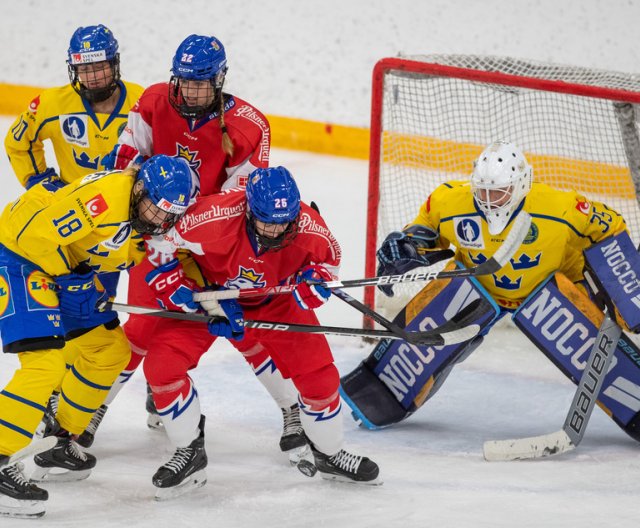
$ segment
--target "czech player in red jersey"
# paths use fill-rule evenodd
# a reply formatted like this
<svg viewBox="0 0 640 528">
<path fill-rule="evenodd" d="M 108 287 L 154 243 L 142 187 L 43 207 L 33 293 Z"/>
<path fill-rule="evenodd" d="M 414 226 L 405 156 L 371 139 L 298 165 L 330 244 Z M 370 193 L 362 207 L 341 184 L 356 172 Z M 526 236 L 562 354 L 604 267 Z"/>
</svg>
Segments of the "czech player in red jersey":
<svg viewBox="0 0 640 528">
<path fill-rule="evenodd" d="M 109 168 L 123 169 L 131 164 L 138 164 L 150 155 L 161 154 L 184 158 L 189 164 L 194 175 L 193 194 L 210 195 L 226 188 L 245 185 L 247 177 L 254 169 L 268 167 L 270 147 L 270 130 L 268 121 L 260 111 L 245 101 L 222 90 L 228 68 L 225 49 L 221 42 L 213 36 L 190 35 L 178 47 L 172 62 L 172 75 L 169 83 L 158 83 L 147 88 L 129 114 L 128 123 L 106 163 Z M 90 445 L 97 428 L 109 404 L 138 367 L 148 350 L 147 339 L 154 331 L 158 322 L 157 318 L 143 315 L 131 315 L 123 327 L 132 347 L 131 361 L 115 384 L 103 407 L 99 409 L 83 438 L 87 440 L 84 445 Z M 156 307 L 156 301 L 143 281 L 145 276 L 152 268 L 168 262 L 167 257 L 157 252 L 150 252 L 147 259 L 130 271 L 128 301 L 133 304 Z M 148 425 L 153 428 L 160 427 L 161 423 L 153 407 L 153 401 L 149 395 L 147 407 L 150 413 Z M 290 395 L 285 406 L 289 408 L 296 403 Z"/>
<path fill-rule="evenodd" d="M 323 281 L 334 280 L 341 258 L 340 247 L 318 212 L 301 201 L 297 186 L 287 168 L 256 169 L 250 176 L 245 190 L 237 188 L 218 195 L 199 198 L 182 221 L 164 236 L 162 252 L 169 253 L 187 249 L 189 257 L 180 261 L 176 258 L 148 274 L 147 280 L 162 306 L 170 310 L 204 310 L 210 314 L 224 316 L 208 324 L 179 320 L 164 320 L 151 337 L 144 369 L 169 438 L 176 447 L 174 457 L 158 470 L 152 481 L 158 488 L 173 488 L 204 469 L 207 463 L 204 448 L 204 418 L 201 414 L 197 391 L 188 373 L 219 335 L 228 338 L 257 372 L 276 369 L 293 382 L 297 391 L 303 437 L 308 438 L 315 466 L 325 478 L 377 484 L 378 466 L 369 459 L 342 450 L 342 421 L 338 372 L 325 336 L 318 334 L 301 334 L 244 328 L 243 316 L 270 321 L 319 325 L 313 310 L 328 300 L 331 291 L 321 285 Z M 287 284 L 296 283 L 293 295 L 279 295 L 238 303 L 235 299 L 194 303 L 192 293 L 200 289 L 249 288 Z M 204 476 L 200 473 L 193 484 L 203 484 Z"/>
</svg>

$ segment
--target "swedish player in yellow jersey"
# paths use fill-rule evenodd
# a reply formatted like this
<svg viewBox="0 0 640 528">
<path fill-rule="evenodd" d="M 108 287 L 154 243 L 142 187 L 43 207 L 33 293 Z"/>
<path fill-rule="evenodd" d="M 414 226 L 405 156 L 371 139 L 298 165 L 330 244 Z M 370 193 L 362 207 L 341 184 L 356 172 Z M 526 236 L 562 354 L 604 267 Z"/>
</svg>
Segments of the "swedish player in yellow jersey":
<svg viewBox="0 0 640 528">
<path fill-rule="evenodd" d="M 44 150 L 44 141 L 48 139 L 52 143 L 59 169 L 59 178 L 64 184 L 69 183 L 101 169 L 103 157 L 112 150 L 126 124 L 129 110 L 137 101 L 143 91 L 142 86 L 121 80 L 118 43 L 109 29 L 102 25 L 79 27 L 71 37 L 67 58 L 70 84 L 62 87 L 46 89 L 30 103 L 29 108 L 19 116 L 11 126 L 5 138 L 5 147 L 12 166 L 19 180 L 26 189 L 40 181 L 57 177 L 55 169 L 47 166 Z"/>
<path fill-rule="evenodd" d="M 401 342 L 392 344 L 382 342 L 360 366 L 342 379 L 342 393 L 357 419 L 371 429 L 393 424 L 409 416 L 435 394 L 455 365 L 475 350 L 498 319 L 508 314 L 532 342 L 575 382 L 579 379 L 601 321 L 605 303 L 623 326 L 635 332 L 640 331 L 640 256 L 631 241 L 622 216 L 602 203 L 590 200 L 576 192 L 558 190 L 533 181 L 533 170 L 519 148 L 510 143 L 499 141 L 488 146 L 476 161 L 470 180 L 445 183 L 434 190 L 421 207 L 416 218 L 401 231 L 390 233 L 378 251 L 379 275 L 398 274 L 454 257 L 448 266 L 475 267 L 494 255 L 510 232 L 513 220 L 523 210 L 533 218 L 528 234 L 509 262 L 496 273 L 472 278 L 434 281 L 427 285 L 398 315 L 397 320 L 408 328 L 420 328 L 443 324 L 463 306 L 478 298 L 482 299 L 482 309 L 477 316 L 482 334 L 465 343 L 440 347 L 413 347 Z M 606 389 L 623 378 L 625 386 L 640 394 L 640 351 L 623 335 L 616 352 L 616 359 L 601 392 L 599 403 L 629 435 L 640 441 L 640 399 L 620 396 L 623 391 Z M 585 280 L 585 266 L 591 269 L 589 288 Z M 388 295 L 393 295 L 392 286 L 380 287 Z"/>
<path fill-rule="evenodd" d="M 121 80 L 119 46 L 111 31 L 103 25 L 78 27 L 71 37 L 67 54 L 67 61 L 70 84 L 62 87 L 47 89 L 32 101 L 28 109 L 17 118 L 10 128 L 5 139 L 5 147 L 15 173 L 22 185 L 28 189 L 38 182 L 47 181 L 62 186 L 102 169 L 104 157 L 112 150 L 127 122 L 128 113 L 143 91 L 142 86 Z M 51 142 L 59 169 L 59 177 L 45 158 L 44 143 L 47 139 Z M 118 281 L 119 273 L 101 274 L 101 280 L 107 289 L 115 291 Z M 74 341 L 69 341 L 65 351 L 67 364 L 72 365 L 77 354 Z M 77 440 L 83 445 L 89 446 L 93 437 L 90 433 L 85 433 Z M 50 406 L 55 409 L 58 391 L 52 395 Z M 77 331 L 68 320 L 67 331 L 73 333 Z M 78 324 L 82 330 L 86 329 L 86 321 Z"/>
<path fill-rule="evenodd" d="M 96 409 L 101 405 L 115 379 L 130 359 L 130 349 L 115 312 L 101 312 L 98 307 L 108 295 L 96 279 L 100 273 L 125 270 L 142 260 L 145 251 L 140 236 L 166 233 L 186 210 L 191 192 L 191 172 L 185 160 L 159 155 L 151 158 L 138 169 L 94 173 L 61 188 L 50 182 L 37 184 L 5 208 L 0 218 L 0 335 L 5 353 L 17 353 L 21 365 L 0 395 L 0 513 L 25 516 L 42 515 L 47 493 L 24 480 L 19 465 L 9 463 L 10 456 L 30 443 L 51 392 L 61 384 L 60 402 L 54 422 L 45 434 L 58 437 L 55 447 L 36 456 L 35 480 L 45 479 L 50 468 L 57 467 L 71 470 L 68 480 L 86 477 L 96 462 L 95 457 L 78 449 L 73 438 L 84 430 Z M 62 349 L 71 337 L 79 356 L 67 374 Z M 83 333 L 83 325 L 92 331 Z"/>
</svg>

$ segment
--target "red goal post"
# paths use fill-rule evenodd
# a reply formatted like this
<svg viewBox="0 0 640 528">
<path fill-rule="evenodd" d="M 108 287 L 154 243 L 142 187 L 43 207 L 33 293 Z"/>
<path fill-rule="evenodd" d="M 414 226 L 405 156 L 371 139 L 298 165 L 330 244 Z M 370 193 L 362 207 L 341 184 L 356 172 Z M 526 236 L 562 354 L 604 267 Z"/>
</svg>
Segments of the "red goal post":
<svg viewBox="0 0 640 528">
<path fill-rule="evenodd" d="M 563 189 L 576 189 L 592 199 L 603 201 L 624 215 L 635 243 L 640 242 L 640 136 L 637 123 L 640 115 L 640 76 L 508 58 L 461 55 L 441 55 L 381 59 L 373 70 L 371 128 L 365 270 L 366 277 L 376 275 L 376 250 L 389 232 L 400 229 L 414 218 L 420 205 L 439 184 L 449 180 L 469 178 L 473 161 L 486 145 L 497 139 L 509 140 L 521 147 L 534 169 L 534 179 Z M 365 303 L 391 316 L 420 289 L 420 285 L 395 287 L 396 295 L 391 301 L 374 288 L 365 289 Z"/>
</svg>

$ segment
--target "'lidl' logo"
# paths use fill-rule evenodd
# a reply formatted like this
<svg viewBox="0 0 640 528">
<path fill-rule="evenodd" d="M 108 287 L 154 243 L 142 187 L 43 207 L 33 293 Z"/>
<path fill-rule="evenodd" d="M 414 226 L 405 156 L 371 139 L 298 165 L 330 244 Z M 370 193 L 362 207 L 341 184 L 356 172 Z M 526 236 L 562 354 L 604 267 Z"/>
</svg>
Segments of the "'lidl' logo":
<svg viewBox="0 0 640 528">
<path fill-rule="evenodd" d="M 56 291 L 56 284 L 50 277 L 41 271 L 36 270 L 31 272 L 27 278 L 28 306 L 30 310 L 47 308 L 48 309 L 57 307 L 59 303 Z"/>
<path fill-rule="evenodd" d="M 10 293 L 9 286 L 5 273 L 0 273 L 0 318 L 14 311 L 9 309 L 11 306 L 11 297 Z"/>
</svg>

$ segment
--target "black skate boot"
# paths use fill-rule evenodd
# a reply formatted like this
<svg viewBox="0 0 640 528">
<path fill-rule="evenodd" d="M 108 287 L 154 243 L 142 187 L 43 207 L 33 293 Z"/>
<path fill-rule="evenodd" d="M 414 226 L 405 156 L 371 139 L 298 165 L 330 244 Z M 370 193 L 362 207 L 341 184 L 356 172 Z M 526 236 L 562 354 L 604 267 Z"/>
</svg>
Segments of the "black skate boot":
<svg viewBox="0 0 640 528">
<path fill-rule="evenodd" d="M 205 418 L 203 414 L 199 423 L 200 435 L 187 447 L 179 447 L 169 461 L 158 469 L 152 478 L 153 485 L 159 488 L 155 496 L 155 500 L 168 500 L 179 496 L 193 489 L 203 486 L 206 482 L 206 468 L 208 461 L 204 445 L 204 430 Z"/>
<path fill-rule="evenodd" d="M 288 409 L 281 408 L 283 416 L 283 432 L 279 443 L 281 451 L 286 452 L 307 445 L 307 441 L 300 419 L 300 410 L 298 404 L 294 404 Z"/>
<path fill-rule="evenodd" d="M 108 409 L 107 405 L 102 405 L 97 410 L 92 417 L 84 432 L 78 436 L 76 442 L 81 446 L 85 448 L 91 447 L 95 439 L 96 432 Z"/>
<path fill-rule="evenodd" d="M 331 456 L 324 454 L 311 446 L 317 470 L 324 479 L 371 485 L 379 485 L 383 482 L 378 478 L 379 474 L 379 466 L 368 458 L 352 454 L 342 449 L 337 453 Z"/>
<path fill-rule="evenodd" d="M 42 419 L 35 432 L 35 436 L 39 438 L 43 437 L 45 433 L 45 430 L 50 429 L 54 427 L 55 417 L 57 412 L 59 399 L 59 392 L 54 391 L 49 398 L 45 412 Z"/>
<path fill-rule="evenodd" d="M 21 462 L 9 463 L 10 456 L 0 456 L 0 515 L 15 518 L 28 518 L 41 517 L 45 512 L 45 503 L 48 499 L 48 492 L 38 487 L 26 479 L 23 473 L 24 466 Z"/>
<path fill-rule="evenodd" d="M 290 465 L 297 466 L 300 460 L 310 455 L 310 449 L 300 419 L 300 410 L 298 404 L 294 404 L 289 408 L 280 408 L 283 415 L 283 430 L 279 444 L 281 451 L 285 452 L 289 457 Z"/>
<path fill-rule="evenodd" d="M 60 427 L 56 420 L 53 430 L 45 432 L 45 436 L 55 436 L 58 440 L 54 447 L 35 456 L 34 460 L 36 467 L 30 479 L 36 481 L 74 481 L 86 479 L 90 474 L 92 469 L 96 464 L 96 457 L 79 449 L 71 434 Z M 61 468 L 63 472 L 51 472 L 55 468 Z"/>
<path fill-rule="evenodd" d="M 147 382 L 147 388 L 146 409 L 148 413 L 147 422 L 147 426 L 151 429 L 155 430 L 159 430 L 163 428 L 162 419 L 158 413 L 154 402 L 151 387 Z"/>
</svg>

